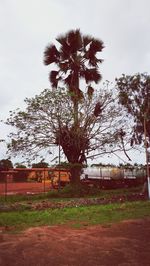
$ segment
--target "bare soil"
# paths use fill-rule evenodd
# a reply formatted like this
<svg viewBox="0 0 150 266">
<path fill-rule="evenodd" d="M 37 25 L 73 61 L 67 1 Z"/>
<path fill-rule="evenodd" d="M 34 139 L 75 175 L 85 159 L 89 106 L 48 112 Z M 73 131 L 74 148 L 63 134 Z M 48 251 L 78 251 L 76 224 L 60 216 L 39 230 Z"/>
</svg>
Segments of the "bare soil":
<svg viewBox="0 0 150 266">
<path fill-rule="evenodd" d="M 43 192 L 48 192 L 50 189 L 50 183 L 42 182 L 44 183 L 30 182 L 32 183 L 26 182 L 19 182 L 21 183 L 13 182 L 9 182 L 11 183 L 7 183 L 7 185 L 4 183 L 0 183 L 0 195 L 9 194 L 7 195 L 14 194 L 33 194 Z M 6 192 L 7 190 L 7 193 Z"/>
<path fill-rule="evenodd" d="M 0 266 L 25 266 L 27 265 L 34 266 L 101 266 L 105 265 L 115 266 L 119 265 L 124 266 L 150 266 L 150 219 L 145 219 L 126 221 L 123 222 L 105 226 L 88 226 L 84 224 L 82 229 L 73 229 L 70 225 L 35 227 L 16 234 L 9 232 L 9 228 L 0 228 Z"/>
</svg>

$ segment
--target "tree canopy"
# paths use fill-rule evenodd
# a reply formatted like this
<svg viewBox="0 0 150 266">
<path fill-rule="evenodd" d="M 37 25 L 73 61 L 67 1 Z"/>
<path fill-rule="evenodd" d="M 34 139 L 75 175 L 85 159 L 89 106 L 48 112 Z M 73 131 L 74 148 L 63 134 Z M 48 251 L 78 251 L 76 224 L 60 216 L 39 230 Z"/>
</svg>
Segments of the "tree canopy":
<svg viewBox="0 0 150 266">
<path fill-rule="evenodd" d="M 150 77 L 147 73 L 143 73 L 141 74 L 139 73 L 134 75 L 128 76 L 130 75 L 124 75 L 123 74 L 121 78 L 116 79 L 116 87 L 119 93 L 119 101 L 122 106 L 124 106 L 129 116 L 134 120 L 132 132 L 131 142 L 131 146 L 135 144 L 140 144 L 144 143 L 144 122 L 145 124 L 145 132 L 147 139 L 147 143 L 148 141 L 150 145 Z"/>
<path fill-rule="evenodd" d="M 59 45 L 58 48 L 53 44 L 49 44 L 46 48 L 44 54 L 44 64 L 49 65 L 54 63 L 57 67 L 57 70 L 50 71 L 49 79 L 51 84 L 53 88 L 57 88 L 61 81 L 65 85 L 72 94 L 72 100 L 77 103 L 79 99 L 83 97 L 83 94 L 79 82 L 80 79 L 84 79 L 87 85 L 88 84 L 87 88 L 87 92 L 90 96 L 94 90 L 91 84 L 93 82 L 98 83 L 101 79 L 101 75 L 99 71 L 99 65 L 104 60 L 97 58 L 97 54 L 103 50 L 104 46 L 103 42 L 100 40 L 87 35 L 82 35 L 79 29 L 75 30 L 72 30 L 65 34 L 57 37 L 56 40 Z"/>
<path fill-rule="evenodd" d="M 32 166 L 32 168 L 48 168 L 49 166 L 49 164 L 43 160 L 41 160 L 41 161 L 37 163 L 33 163 Z"/>
<path fill-rule="evenodd" d="M 18 162 L 19 163 L 15 163 L 15 168 L 27 168 L 26 165 L 23 164 Z"/>
<path fill-rule="evenodd" d="M 119 111 L 117 107 L 117 103 L 111 92 L 107 88 L 103 88 L 90 99 L 85 93 L 84 100 L 79 103 L 79 121 L 80 125 L 78 128 L 74 128 L 74 107 L 72 101 L 70 100 L 71 96 L 64 89 L 60 88 L 54 91 L 46 89 L 38 95 L 32 98 L 27 98 L 25 101 L 27 106 L 24 111 L 18 109 L 11 113 L 6 123 L 15 127 L 17 131 L 10 134 L 11 141 L 8 145 L 9 151 L 10 151 L 17 155 L 20 153 L 25 155 L 29 158 L 35 159 L 37 154 L 38 154 L 43 150 L 51 153 L 51 146 L 59 144 L 62 148 L 65 155 L 69 163 L 77 164 L 76 163 L 83 164 L 86 160 L 86 158 L 96 152 L 102 153 L 112 152 L 121 148 L 120 132 L 125 126 L 122 116 L 119 115 Z M 97 103 L 100 103 L 100 111 L 96 109 Z"/>
<path fill-rule="evenodd" d="M 9 159 L 4 159 L 0 160 L 0 170 L 7 170 L 13 168 L 13 164 L 11 160 Z"/>
<path fill-rule="evenodd" d="M 80 100 L 84 98 L 83 90 L 81 88 L 80 83 L 81 79 L 84 80 L 87 86 L 87 94 L 91 97 L 95 88 L 91 87 L 93 82 L 98 84 L 102 77 L 99 71 L 99 65 L 103 60 L 97 57 L 97 53 L 101 52 L 104 47 L 103 42 L 100 40 L 87 35 L 82 35 L 79 29 L 71 30 L 65 34 L 57 37 L 56 40 L 58 44 L 58 48 L 53 44 L 48 45 L 45 50 L 44 55 L 44 65 L 56 64 L 56 70 L 50 71 L 49 79 L 53 89 L 61 85 L 65 86 L 65 87 L 70 93 L 72 101 L 74 105 L 74 127 L 78 126 L 78 104 Z"/>
</svg>

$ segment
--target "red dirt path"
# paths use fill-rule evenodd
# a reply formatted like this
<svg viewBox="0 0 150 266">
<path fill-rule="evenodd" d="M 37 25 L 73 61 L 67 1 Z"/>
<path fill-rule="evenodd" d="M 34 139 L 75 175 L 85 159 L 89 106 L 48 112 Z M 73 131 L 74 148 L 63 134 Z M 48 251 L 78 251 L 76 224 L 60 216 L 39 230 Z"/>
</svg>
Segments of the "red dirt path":
<svg viewBox="0 0 150 266">
<path fill-rule="evenodd" d="M 31 228 L 21 233 L 17 234 L 4 233 L 1 227 L 0 242 L 0 265 L 3 266 L 79 266 L 144 266 L 150 266 L 150 219 L 142 219 L 138 220 L 127 221 L 108 226 L 99 226 L 85 227 L 82 229 L 73 229 L 69 226 L 50 226 Z"/>
</svg>

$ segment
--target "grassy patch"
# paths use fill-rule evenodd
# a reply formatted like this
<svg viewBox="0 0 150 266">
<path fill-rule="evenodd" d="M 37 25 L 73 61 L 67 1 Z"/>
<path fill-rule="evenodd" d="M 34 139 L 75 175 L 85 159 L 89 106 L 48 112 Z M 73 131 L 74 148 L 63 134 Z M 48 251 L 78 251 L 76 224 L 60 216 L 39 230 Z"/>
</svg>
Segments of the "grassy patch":
<svg viewBox="0 0 150 266">
<path fill-rule="evenodd" d="M 150 217 L 150 203 L 148 200 L 143 202 L 128 202 L 116 204 L 101 205 L 82 207 L 78 207 L 59 209 L 49 209 L 41 211 L 27 211 L 15 212 L 17 211 L 11 212 L 2 212 L 0 215 L 0 226 L 11 227 L 16 230 L 19 230 L 34 226 L 51 225 L 67 224 L 68 223 L 76 227 L 91 225 L 102 224 L 109 224 L 115 222 L 121 221 L 127 219 L 134 219 L 139 218 Z"/>
</svg>

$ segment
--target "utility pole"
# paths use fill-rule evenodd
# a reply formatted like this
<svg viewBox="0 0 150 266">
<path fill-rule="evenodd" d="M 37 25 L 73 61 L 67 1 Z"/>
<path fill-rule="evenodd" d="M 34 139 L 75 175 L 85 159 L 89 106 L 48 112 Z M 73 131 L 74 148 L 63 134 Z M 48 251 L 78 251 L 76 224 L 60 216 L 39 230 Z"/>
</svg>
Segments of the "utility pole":
<svg viewBox="0 0 150 266">
<path fill-rule="evenodd" d="M 45 166 L 44 168 L 44 194 L 45 192 Z"/>
<path fill-rule="evenodd" d="M 150 178 L 149 163 L 149 157 L 148 152 L 147 137 L 147 133 L 146 124 L 147 116 L 145 112 L 144 117 L 144 132 L 145 146 L 146 160 L 146 166 L 147 178 L 148 192 L 148 197 L 150 200 Z"/>
<path fill-rule="evenodd" d="M 60 131 L 59 133 L 59 170 L 58 183 L 58 189 L 60 192 Z"/>
<path fill-rule="evenodd" d="M 59 165 L 58 180 L 58 191 L 60 191 L 60 178 L 61 180 L 60 175 L 60 157 L 61 153 L 60 155 L 61 151 L 61 145 L 60 147 L 61 142 L 60 144 L 61 139 L 61 135 L 59 134 L 61 134 L 60 119 L 60 115 L 61 109 L 59 105 L 59 116 L 58 117 L 59 121 L 58 119 L 59 125 L 59 130 L 58 135 L 59 133 L 58 138 L 59 152 L 58 156 L 59 158 Z"/>
<path fill-rule="evenodd" d="M 7 199 L 7 179 L 8 175 L 9 174 L 5 173 L 5 202 Z"/>
</svg>

